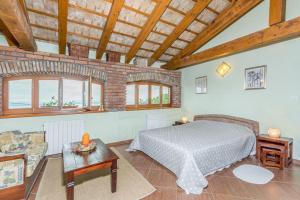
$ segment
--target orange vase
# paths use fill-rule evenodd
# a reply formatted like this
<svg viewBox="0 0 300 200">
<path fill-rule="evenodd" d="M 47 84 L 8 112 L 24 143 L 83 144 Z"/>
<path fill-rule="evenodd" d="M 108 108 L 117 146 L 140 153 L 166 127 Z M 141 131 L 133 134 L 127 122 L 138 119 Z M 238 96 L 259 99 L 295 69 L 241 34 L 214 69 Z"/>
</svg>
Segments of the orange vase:
<svg viewBox="0 0 300 200">
<path fill-rule="evenodd" d="M 82 145 L 87 146 L 88 146 L 90 142 L 90 138 L 88 133 L 84 133 L 82 137 Z"/>
</svg>

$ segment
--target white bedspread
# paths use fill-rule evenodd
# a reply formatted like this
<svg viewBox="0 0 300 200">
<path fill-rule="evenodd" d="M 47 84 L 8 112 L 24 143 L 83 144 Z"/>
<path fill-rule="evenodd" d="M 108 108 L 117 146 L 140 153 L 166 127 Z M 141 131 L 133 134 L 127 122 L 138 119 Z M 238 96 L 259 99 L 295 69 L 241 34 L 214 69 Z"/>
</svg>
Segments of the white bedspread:
<svg viewBox="0 0 300 200">
<path fill-rule="evenodd" d="M 177 185 L 184 189 L 187 193 L 200 194 L 208 184 L 205 176 L 227 166 L 248 156 L 253 151 L 255 151 L 255 143 L 256 139 L 254 133 L 249 129 L 243 126 L 228 123 L 200 120 L 183 125 L 163 128 L 141 131 L 131 144 L 128 150 L 133 151 L 138 150 L 142 151 L 163 165 L 177 175 Z"/>
</svg>

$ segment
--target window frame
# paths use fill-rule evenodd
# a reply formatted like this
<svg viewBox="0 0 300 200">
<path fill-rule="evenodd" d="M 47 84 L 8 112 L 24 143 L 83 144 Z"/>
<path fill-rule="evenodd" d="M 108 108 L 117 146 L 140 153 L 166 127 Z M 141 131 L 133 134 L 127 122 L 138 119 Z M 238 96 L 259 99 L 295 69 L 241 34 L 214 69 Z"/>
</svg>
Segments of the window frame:
<svg viewBox="0 0 300 200">
<path fill-rule="evenodd" d="M 69 113 L 89 111 L 100 111 L 98 112 L 104 111 L 104 81 L 92 80 L 92 78 L 84 78 L 76 77 L 76 78 L 68 76 L 50 76 L 44 75 L 46 76 L 26 76 L 4 77 L 3 80 L 3 115 L 36 114 L 58 113 L 56 114 L 64 113 Z M 31 79 L 32 83 L 32 89 L 31 87 L 32 95 L 31 93 L 32 100 L 31 98 L 32 107 L 27 109 L 26 108 L 14 109 L 9 109 L 9 81 L 20 80 L 24 79 Z M 83 108 L 63 106 L 63 79 L 72 80 L 84 81 L 88 81 L 88 102 L 86 108 L 84 105 L 84 94 L 82 93 L 83 104 Z M 58 106 L 52 107 L 47 107 L 43 108 L 39 107 L 39 80 L 59 80 L 58 95 Z M 91 92 L 92 83 L 101 85 L 100 98 L 101 103 L 100 106 L 91 106 Z M 81 91 L 84 92 L 84 83 Z"/>
<path fill-rule="evenodd" d="M 136 110 L 151 109 L 155 109 L 172 107 L 172 86 L 155 82 L 143 81 L 137 81 L 135 82 L 129 82 L 125 85 L 135 85 L 135 101 L 134 105 L 125 105 L 126 110 Z M 139 104 L 139 86 L 141 85 L 148 85 L 148 104 L 142 105 Z M 160 88 L 160 94 L 159 92 L 160 98 L 160 103 L 158 104 L 152 104 L 152 100 L 151 102 L 152 96 L 152 85 L 155 86 L 159 86 Z M 168 104 L 163 104 L 162 99 L 162 89 L 163 85 L 164 87 L 168 87 L 170 91 L 170 103 Z"/>
<path fill-rule="evenodd" d="M 33 112 L 34 108 L 34 81 L 33 81 L 31 76 L 24 76 L 20 77 L 14 77 L 4 78 L 3 81 L 3 113 L 8 114 L 20 114 Z M 9 109 L 9 81 L 25 80 L 27 79 L 31 79 L 32 83 L 31 88 L 31 108 L 25 108 Z"/>
</svg>

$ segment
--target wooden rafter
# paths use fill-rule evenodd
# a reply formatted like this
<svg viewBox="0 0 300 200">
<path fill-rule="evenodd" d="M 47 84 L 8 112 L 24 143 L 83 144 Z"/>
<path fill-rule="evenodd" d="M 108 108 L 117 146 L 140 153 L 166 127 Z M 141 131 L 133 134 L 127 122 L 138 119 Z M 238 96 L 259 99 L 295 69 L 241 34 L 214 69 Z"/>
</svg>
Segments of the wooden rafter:
<svg viewBox="0 0 300 200">
<path fill-rule="evenodd" d="M 178 60 L 171 66 L 167 65 L 162 68 L 169 69 L 177 69 L 209 61 L 215 59 L 231 55 L 250 50 L 262 47 L 287 40 L 298 37 L 300 37 L 300 16 L 291 20 L 274 25 L 268 28 L 262 30 L 239 38 L 214 47 L 192 55 Z"/>
<path fill-rule="evenodd" d="M 61 54 L 65 54 L 66 50 L 67 36 L 67 26 L 68 8 L 68 0 L 58 0 L 58 34 L 59 52 Z"/>
<path fill-rule="evenodd" d="M 208 5 L 212 0 L 202 0 L 204 1 L 199 1 L 195 3 L 194 7 L 187 13 L 185 17 L 180 23 L 173 31 L 169 36 L 163 43 L 156 51 L 151 57 L 148 62 L 151 66 L 155 61 L 159 59 L 160 57 L 172 44 L 186 29 Z"/>
<path fill-rule="evenodd" d="M 219 15 L 220 16 L 215 19 L 215 21 L 199 34 L 198 34 L 196 38 L 191 42 L 177 55 L 171 60 L 168 62 L 166 66 L 172 66 L 174 62 L 181 58 L 190 55 L 220 33 L 245 14 L 248 12 L 260 3 L 263 1 L 261 0 L 235 0 L 237 1 L 233 2 L 232 6 L 227 9 Z"/>
<path fill-rule="evenodd" d="M 15 40 L 20 48 L 31 51 L 36 51 L 37 48 L 33 36 L 31 28 L 28 22 L 28 19 L 23 7 L 22 2 L 23 1 L 15 0 L 0 0 L 0 18 L 2 22 L 5 26 L 4 27 L 10 34 Z"/>
<path fill-rule="evenodd" d="M 5 25 L 0 18 L 0 33 L 1 31 L 4 35 L 6 39 L 8 44 L 10 45 L 8 46 L 19 46 L 18 42 L 17 41 L 9 31 Z"/>
<path fill-rule="evenodd" d="M 283 22 L 285 19 L 286 1 L 287 0 L 270 0 L 269 18 L 269 25 L 271 26 L 275 24 Z"/>
<path fill-rule="evenodd" d="M 171 0 L 161 0 L 155 7 L 154 11 L 152 12 L 147 21 L 144 27 L 139 34 L 139 35 L 135 41 L 134 45 L 132 47 L 128 53 L 126 57 L 126 63 L 129 63 L 148 36 L 153 28 L 164 12 L 169 4 Z"/>
<path fill-rule="evenodd" d="M 104 52 L 105 52 L 107 44 L 108 44 L 109 40 L 114 28 L 118 18 L 120 12 L 123 6 L 124 2 L 124 0 L 114 0 L 112 4 L 112 6 L 110 10 L 109 16 L 106 22 L 104 30 L 102 33 L 102 35 L 97 49 L 96 56 L 97 59 L 101 59 Z"/>
</svg>

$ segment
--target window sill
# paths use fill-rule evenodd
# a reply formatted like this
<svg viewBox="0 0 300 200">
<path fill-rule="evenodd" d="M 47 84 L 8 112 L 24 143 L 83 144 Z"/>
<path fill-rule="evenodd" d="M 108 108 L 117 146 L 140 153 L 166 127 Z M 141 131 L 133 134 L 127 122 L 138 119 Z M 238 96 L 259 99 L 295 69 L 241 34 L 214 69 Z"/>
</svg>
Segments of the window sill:
<svg viewBox="0 0 300 200">
<path fill-rule="evenodd" d="M 38 113 L 34 113 L 16 114 L 10 114 L 0 115 L 0 119 L 15 118 L 35 117 L 49 116 L 66 115 L 83 114 L 99 113 L 103 113 L 108 111 L 94 111 L 96 110 L 88 111 L 83 111 L 73 110 L 75 111 L 61 112 L 54 112 Z"/>
<path fill-rule="evenodd" d="M 140 108 L 133 107 L 129 107 L 124 110 L 128 111 L 132 111 L 145 110 L 156 110 L 167 109 L 171 109 L 178 108 L 180 107 L 138 107 Z"/>
</svg>

